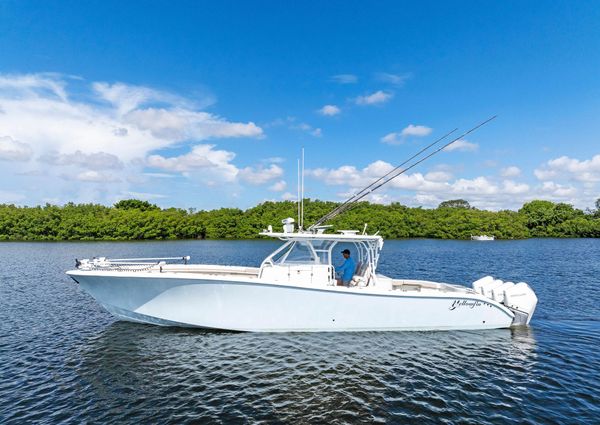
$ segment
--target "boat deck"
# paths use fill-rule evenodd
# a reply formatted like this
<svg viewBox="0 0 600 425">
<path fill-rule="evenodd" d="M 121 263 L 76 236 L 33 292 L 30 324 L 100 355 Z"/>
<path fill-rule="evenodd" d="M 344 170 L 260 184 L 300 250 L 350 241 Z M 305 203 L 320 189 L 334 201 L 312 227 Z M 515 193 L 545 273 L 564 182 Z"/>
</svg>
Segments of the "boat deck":
<svg viewBox="0 0 600 425">
<path fill-rule="evenodd" d="M 455 292 L 466 293 L 475 292 L 471 289 L 461 285 L 454 285 L 450 284 L 419 280 L 392 279 L 392 289 L 403 292 Z"/>
<path fill-rule="evenodd" d="M 212 278 L 254 281 L 263 284 L 283 284 L 295 286 L 306 286 L 311 287 L 320 286 L 332 288 L 332 286 L 339 290 L 355 291 L 382 292 L 386 293 L 393 292 L 400 292 L 409 294 L 436 295 L 454 293 L 470 294 L 476 292 L 465 286 L 423 280 L 405 279 L 394 279 L 380 274 L 376 274 L 376 284 L 358 285 L 348 287 L 332 285 L 331 280 L 325 280 L 321 283 L 310 280 L 306 285 L 300 284 L 288 275 L 286 280 L 260 278 L 260 267 L 253 267 L 218 265 L 184 264 L 131 264 L 106 263 L 102 265 L 95 265 L 90 271 L 111 272 L 140 272 L 144 274 L 153 274 L 190 275 L 191 280 L 208 276 Z"/>
<path fill-rule="evenodd" d="M 205 275 L 227 277 L 242 277 L 252 279 L 259 279 L 260 272 L 260 268 L 256 267 L 222 266 L 220 265 L 166 265 L 155 269 L 156 272 L 165 272 L 187 274 Z M 382 275 L 378 275 L 378 279 L 381 283 L 386 282 L 387 290 L 404 292 L 435 293 L 468 293 L 475 292 L 471 289 L 461 285 L 456 285 L 423 280 L 403 279 L 392 279 Z M 351 286 L 347 288 L 341 287 L 350 290 L 362 289 L 363 287 L 357 286 Z M 370 285 L 364 288 L 374 289 L 374 287 Z M 323 286 L 331 286 L 327 284 Z"/>
<path fill-rule="evenodd" d="M 249 278 L 254 278 L 258 279 L 260 268 L 256 267 L 226 266 L 216 265 L 164 265 L 156 268 L 155 271 L 160 272 L 182 273 L 204 274 L 216 276 L 241 276 Z"/>
</svg>

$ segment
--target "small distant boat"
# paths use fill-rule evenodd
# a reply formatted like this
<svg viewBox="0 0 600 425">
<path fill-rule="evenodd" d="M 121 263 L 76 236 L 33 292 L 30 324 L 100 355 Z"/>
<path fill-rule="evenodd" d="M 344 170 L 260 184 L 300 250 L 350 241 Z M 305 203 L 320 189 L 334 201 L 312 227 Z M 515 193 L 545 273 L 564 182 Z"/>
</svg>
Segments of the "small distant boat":
<svg viewBox="0 0 600 425">
<path fill-rule="evenodd" d="M 471 236 L 471 239 L 477 241 L 491 241 L 495 240 L 495 238 L 494 236 L 482 235 L 477 235 L 475 236 Z"/>
</svg>

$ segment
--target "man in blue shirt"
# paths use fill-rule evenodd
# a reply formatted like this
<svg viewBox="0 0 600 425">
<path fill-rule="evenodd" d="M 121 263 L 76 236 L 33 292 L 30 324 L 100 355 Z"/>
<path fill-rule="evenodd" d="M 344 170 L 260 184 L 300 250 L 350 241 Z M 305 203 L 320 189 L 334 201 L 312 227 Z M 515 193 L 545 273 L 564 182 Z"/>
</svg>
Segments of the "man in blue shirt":
<svg viewBox="0 0 600 425">
<path fill-rule="evenodd" d="M 344 263 L 336 268 L 336 272 L 341 276 L 337 281 L 337 286 L 349 286 L 356 269 L 356 266 L 353 260 L 350 256 L 350 252 L 347 248 L 342 251 L 343 256 L 345 259 Z"/>
</svg>

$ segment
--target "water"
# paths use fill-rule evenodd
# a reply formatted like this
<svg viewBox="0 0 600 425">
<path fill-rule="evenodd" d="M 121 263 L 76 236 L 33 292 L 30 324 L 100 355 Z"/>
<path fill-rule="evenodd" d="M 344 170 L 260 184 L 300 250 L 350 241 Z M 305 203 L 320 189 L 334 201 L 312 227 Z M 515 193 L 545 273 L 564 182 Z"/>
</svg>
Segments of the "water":
<svg viewBox="0 0 600 425">
<path fill-rule="evenodd" d="M 257 265 L 278 243 L 272 242 L 189 241 L 125 243 L 0 243 L 0 423 L 105 423 L 109 421 L 145 423 L 219 423 L 290 422 L 345 423 L 349 422 L 496 423 L 600 423 L 600 240 L 544 240 L 473 242 L 418 240 L 386 242 L 379 270 L 385 274 L 460 283 L 472 281 L 488 273 L 504 279 L 529 281 L 541 299 L 530 328 L 484 331 L 303 334 L 251 334 L 162 328 L 115 321 L 63 273 L 73 266 L 73 258 L 98 255 L 123 256 L 191 255 L 198 262 Z"/>
</svg>

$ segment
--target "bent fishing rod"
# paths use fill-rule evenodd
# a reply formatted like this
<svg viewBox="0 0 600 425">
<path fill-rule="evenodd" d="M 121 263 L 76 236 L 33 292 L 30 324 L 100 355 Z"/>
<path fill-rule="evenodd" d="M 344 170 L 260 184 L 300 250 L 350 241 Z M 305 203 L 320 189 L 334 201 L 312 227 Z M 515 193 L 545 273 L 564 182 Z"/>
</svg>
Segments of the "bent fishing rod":
<svg viewBox="0 0 600 425">
<path fill-rule="evenodd" d="M 313 224 L 307 230 L 311 230 L 336 217 L 349 209 L 366 196 L 421 163 L 435 155 L 449 146 L 485 125 L 497 117 L 497 115 L 495 115 L 480 123 L 427 155 L 405 168 L 401 169 L 401 167 L 417 157 L 457 130 L 453 130 L 434 142 L 422 149 L 398 166 L 375 181 L 371 183 L 349 198 Z"/>
</svg>

